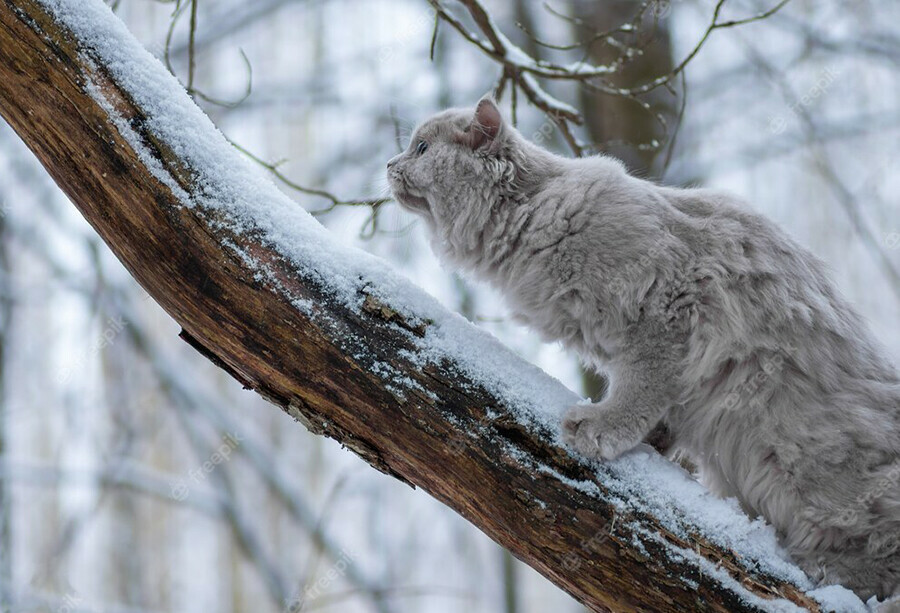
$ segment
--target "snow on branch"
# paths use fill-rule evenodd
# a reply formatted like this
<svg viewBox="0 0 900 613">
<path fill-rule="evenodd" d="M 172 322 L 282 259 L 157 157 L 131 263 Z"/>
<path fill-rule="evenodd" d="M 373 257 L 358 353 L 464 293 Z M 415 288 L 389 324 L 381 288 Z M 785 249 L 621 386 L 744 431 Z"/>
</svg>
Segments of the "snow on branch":
<svg viewBox="0 0 900 613">
<path fill-rule="evenodd" d="M 685 472 L 644 447 L 611 464 L 590 463 L 573 455 L 561 445 L 558 423 L 563 409 L 579 399 L 560 383 L 519 358 L 490 335 L 448 311 L 381 260 L 337 243 L 321 225 L 277 189 L 263 171 L 232 147 L 161 64 L 139 45 L 101 0 L 1 0 L 0 5 L 0 111 L 130 272 L 183 328 L 182 336 L 199 352 L 315 432 L 334 438 L 379 470 L 428 491 L 594 611 L 800 611 L 863 611 L 865 606 L 840 587 L 814 590 L 806 576 L 783 558 L 771 527 L 745 517 L 734 502 L 713 498 Z M 502 37 L 495 37 L 506 58 L 516 57 Z"/>
</svg>

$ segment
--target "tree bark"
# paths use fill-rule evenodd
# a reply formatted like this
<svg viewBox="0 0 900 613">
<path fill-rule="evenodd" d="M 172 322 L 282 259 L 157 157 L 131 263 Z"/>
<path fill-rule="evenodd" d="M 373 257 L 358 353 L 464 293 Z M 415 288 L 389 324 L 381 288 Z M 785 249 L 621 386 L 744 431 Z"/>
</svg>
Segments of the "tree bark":
<svg viewBox="0 0 900 613">
<path fill-rule="evenodd" d="M 748 567 L 739 552 L 725 551 L 685 522 L 686 537 L 666 528 L 662 519 L 638 512 L 618 512 L 595 466 L 580 460 L 554 444 L 554 433 L 521 425 L 506 402 L 469 377 L 448 357 L 439 365 L 418 366 L 402 356 L 415 349 L 411 338 L 425 334 L 428 324 L 408 324 L 390 305 L 368 296 L 359 312 L 332 299 L 319 282 L 252 234 L 232 232 L 211 213 L 185 206 L 133 148 L 92 92 L 100 91 L 139 136 L 156 161 L 189 195 L 200 190 L 187 161 L 147 126 L 151 108 L 141 108 L 94 51 L 35 0 L 0 0 L 0 112 L 136 279 L 183 328 L 182 338 L 241 382 L 287 412 L 312 431 L 336 439 L 375 468 L 422 489 L 450 507 L 594 611 L 757 611 L 763 607 L 747 603 L 747 592 L 766 601 L 780 598 L 817 612 L 818 604 L 797 586 Z M 426 391 L 397 396 L 373 370 L 374 361 L 386 363 Z M 278 283 L 262 282 L 233 249 L 234 244 L 266 264 Z M 673 555 L 678 551 L 696 552 L 722 572 L 710 574 L 689 556 Z M 313 303 L 318 318 L 295 308 L 291 299 Z M 598 483 L 596 493 L 573 483 Z"/>
</svg>

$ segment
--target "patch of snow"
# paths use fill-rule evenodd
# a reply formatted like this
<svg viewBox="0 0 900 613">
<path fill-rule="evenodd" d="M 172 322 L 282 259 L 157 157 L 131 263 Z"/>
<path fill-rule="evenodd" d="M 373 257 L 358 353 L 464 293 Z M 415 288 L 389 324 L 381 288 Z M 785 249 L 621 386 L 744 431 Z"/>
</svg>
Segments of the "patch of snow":
<svg viewBox="0 0 900 613">
<path fill-rule="evenodd" d="M 807 592 L 810 596 L 827 608 L 828 612 L 839 613 L 868 613 L 869 607 L 851 592 L 839 586 L 826 586 Z"/>
<path fill-rule="evenodd" d="M 531 89 L 535 91 L 538 97 L 545 101 L 551 110 L 557 114 L 579 116 L 580 114 L 574 107 L 556 98 L 543 89 L 532 75 L 527 73 L 523 73 L 522 78 L 528 85 Z"/>
<path fill-rule="evenodd" d="M 760 519 L 751 520 L 743 513 L 735 499 L 722 499 L 713 495 L 679 466 L 666 460 L 648 446 L 642 445 L 607 465 L 614 478 L 605 483 L 632 507 L 638 510 L 651 513 L 676 535 L 685 536 L 685 520 L 696 526 L 702 534 L 721 547 L 733 550 L 746 561 L 751 561 L 766 572 L 785 579 L 805 589 L 810 589 L 813 585 L 803 572 L 788 560 L 787 556 L 778 545 L 774 529 Z"/>
<path fill-rule="evenodd" d="M 797 613 L 807 610 L 785 599 L 766 599 L 761 597 L 749 590 L 736 580 L 726 571 L 692 550 L 675 546 L 667 542 L 659 535 L 655 533 L 646 533 L 647 537 L 664 545 L 674 560 L 691 563 L 699 567 L 702 573 L 712 577 L 720 584 L 728 589 L 747 604 L 772 613 Z"/>
</svg>

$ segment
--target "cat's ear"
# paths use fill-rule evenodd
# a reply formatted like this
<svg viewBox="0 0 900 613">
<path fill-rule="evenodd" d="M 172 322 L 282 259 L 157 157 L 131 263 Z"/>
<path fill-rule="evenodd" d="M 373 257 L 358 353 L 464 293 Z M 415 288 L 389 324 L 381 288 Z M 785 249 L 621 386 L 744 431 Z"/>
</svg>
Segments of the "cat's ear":
<svg viewBox="0 0 900 613">
<path fill-rule="evenodd" d="M 477 105 L 472 122 L 459 141 L 473 149 L 488 148 L 495 143 L 503 128 L 503 120 L 499 110 L 491 98 L 483 98 Z"/>
</svg>

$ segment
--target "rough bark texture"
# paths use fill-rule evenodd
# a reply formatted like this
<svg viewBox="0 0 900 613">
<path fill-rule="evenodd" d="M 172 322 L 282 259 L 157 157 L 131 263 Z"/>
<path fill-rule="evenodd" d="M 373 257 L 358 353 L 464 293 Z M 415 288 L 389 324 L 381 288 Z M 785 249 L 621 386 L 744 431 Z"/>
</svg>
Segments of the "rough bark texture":
<svg viewBox="0 0 900 613">
<path fill-rule="evenodd" d="M 190 169 L 142 126 L 145 114 L 96 61 L 33 0 L 0 0 L 0 111 L 136 279 L 184 329 L 183 337 L 205 356 L 315 432 L 337 439 L 377 469 L 421 488 L 455 510 L 594 611 L 756 611 L 692 563 L 670 558 L 666 542 L 699 552 L 761 598 L 784 598 L 817 612 L 820 608 L 797 587 L 743 567 L 734 552 L 724 551 L 697 535 L 687 542 L 666 531 L 654 516 L 619 516 L 612 531 L 613 506 L 532 467 L 542 463 L 573 479 L 596 480 L 596 470 L 553 445 L 551 433 L 532 433 L 516 423 L 502 401 L 462 375 L 452 362 L 420 369 L 398 357 L 398 350 L 410 346 L 409 331 L 422 335 L 423 329 L 408 325 L 390 306 L 368 297 L 361 313 L 335 303 L 316 283 L 303 277 L 280 256 L 248 237 L 217 228 L 201 210 L 183 208 L 171 192 L 151 174 L 94 99 L 85 92 L 87 82 L 97 84 L 186 191 L 193 191 Z M 260 282 L 224 244 L 230 240 L 269 264 L 285 289 L 314 303 L 316 311 L 331 316 L 328 329 L 294 309 L 282 293 Z M 410 392 L 401 397 L 387 389 L 365 360 L 386 361 L 432 394 Z M 366 346 L 368 357 L 353 357 L 346 340 Z M 520 452 L 514 456 L 504 451 L 510 444 Z"/>
</svg>

